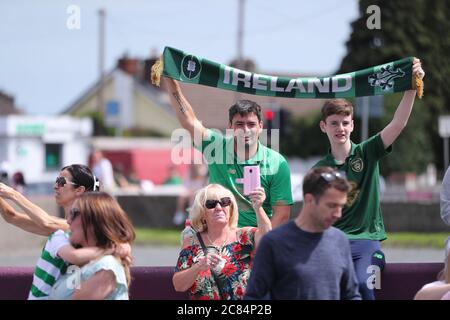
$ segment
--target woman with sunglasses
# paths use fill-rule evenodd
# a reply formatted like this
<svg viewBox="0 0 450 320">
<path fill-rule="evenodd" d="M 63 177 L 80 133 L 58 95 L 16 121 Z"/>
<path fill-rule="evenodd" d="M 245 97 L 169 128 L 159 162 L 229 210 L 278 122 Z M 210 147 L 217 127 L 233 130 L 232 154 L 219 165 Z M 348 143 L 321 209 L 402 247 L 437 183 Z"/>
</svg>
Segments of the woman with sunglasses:
<svg viewBox="0 0 450 320">
<path fill-rule="evenodd" d="M 237 300 L 243 298 L 250 273 L 251 263 L 257 245 L 264 234 L 271 230 L 271 223 L 261 206 L 266 198 L 264 188 L 257 188 L 249 196 L 257 218 L 257 227 L 237 228 L 238 214 L 237 204 L 233 195 L 229 190 L 218 184 L 211 184 L 199 190 L 196 195 L 191 210 L 191 223 L 193 228 L 198 231 L 196 235 L 185 239 L 178 260 L 173 278 L 174 290 L 183 292 L 189 290 L 191 299 L 214 299 Z"/>
<path fill-rule="evenodd" d="M 71 206 L 76 198 L 86 191 L 99 191 L 99 183 L 89 168 L 84 165 L 74 164 L 62 168 L 59 175 L 56 179 L 54 186 L 54 194 L 56 203 L 64 209 L 65 214 L 65 218 L 62 218 L 50 215 L 41 208 L 33 203 L 24 196 L 9 186 L 0 183 L 0 211 L 5 221 L 14 225 L 26 231 L 40 235 L 48 236 L 59 229 L 68 231 L 69 227 L 67 220 Z M 24 213 L 19 212 L 10 206 L 4 199 L 8 199 L 15 203 Z"/>
<path fill-rule="evenodd" d="M 85 192 L 74 201 L 68 221 L 70 225 L 70 242 L 85 248 L 92 247 L 97 247 L 106 251 L 121 243 L 131 243 L 135 237 L 134 229 L 127 215 L 114 198 L 104 192 Z M 123 259 L 117 258 L 110 254 L 107 254 L 86 264 L 79 269 L 75 268 L 71 273 L 67 272 L 58 279 L 52 288 L 49 298 L 53 299 L 112 300 L 128 300 L 128 286 L 130 282 L 130 275 L 129 264 Z"/>
<path fill-rule="evenodd" d="M 99 183 L 88 167 L 84 165 L 75 164 L 62 168 L 54 186 L 56 203 L 64 208 L 65 218 L 61 218 L 50 215 L 41 208 L 33 203 L 20 193 L 12 188 L 0 183 L 0 212 L 6 221 L 26 231 L 48 237 L 40 258 L 37 263 L 30 292 L 28 299 L 47 299 L 52 286 L 61 273 L 65 272 L 68 264 L 81 265 L 108 252 L 94 248 L 75 249 L 69 244 L 67 232 L 70 226 L 67 222 L 73 202 L 86 191 L 99 191 Z M 131 256 L 131 247 L 127 244 L 121 244 L 116 251 L 122 256 Z M 9 199 L 25 212 L 23 213 L 17 211 L 3 199 Z"/>
</svg>

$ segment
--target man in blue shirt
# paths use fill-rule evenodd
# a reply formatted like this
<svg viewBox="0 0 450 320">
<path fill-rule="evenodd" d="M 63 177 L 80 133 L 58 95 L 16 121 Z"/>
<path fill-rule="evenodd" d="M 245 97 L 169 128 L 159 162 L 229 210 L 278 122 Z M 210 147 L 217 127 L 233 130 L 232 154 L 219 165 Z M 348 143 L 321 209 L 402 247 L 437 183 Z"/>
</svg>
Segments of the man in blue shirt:
<svg viewBox="0 0 450 320">
<path fill-rule="evenodd" d="M 309 171 L 304 180 L 303 185 L 304 202 L 302 210 L 296 219 L 273 230 L 263 237 L 257 250 L 245 296 L 246 299 L 310 299 L 333 300 L 348 299 L 357 300 L 361 299 L 351 256 L 349 243 L 344 233 L 338 229 L 331 226 L 342 216 L 342 210 L 347 200 L 347 193 L 352 189 L 344 174 L 329 167 L 318 167 Z"/>
</svg>

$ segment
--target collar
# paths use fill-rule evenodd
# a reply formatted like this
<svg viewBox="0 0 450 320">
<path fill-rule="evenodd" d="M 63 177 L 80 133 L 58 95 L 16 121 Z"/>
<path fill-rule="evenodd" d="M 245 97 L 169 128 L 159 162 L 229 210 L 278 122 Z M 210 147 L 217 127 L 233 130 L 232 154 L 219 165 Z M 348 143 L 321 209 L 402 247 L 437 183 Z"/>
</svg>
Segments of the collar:
<svg viewBox="0 0 450 320">
<path fill-rule="evenodd" d="M 343 164 L 338 164 L 336 160 L 331 152 L 331 146 L 328 151 L 328 153 L 326 157 L 326 160 L 333 163 L 333 164 L 337 166 Z M 354 156 L 356 152 L 356 146 L 357 146 L 353 141 L 349 141 L 351 142 L 351 149 L 348 155 L 347 156 L 345 161 L 349 158 Z"/>
</svg>

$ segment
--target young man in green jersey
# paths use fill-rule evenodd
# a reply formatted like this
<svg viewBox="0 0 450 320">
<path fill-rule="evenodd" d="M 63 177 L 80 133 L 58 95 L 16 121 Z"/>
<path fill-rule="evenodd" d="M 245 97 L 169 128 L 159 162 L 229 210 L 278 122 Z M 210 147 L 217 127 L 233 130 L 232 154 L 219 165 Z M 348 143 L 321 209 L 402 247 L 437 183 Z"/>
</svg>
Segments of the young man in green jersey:
<svg viewBox="0 0 450 320">
<path fill-rule="evenodd" d="M 416 90 L 410 90 L 405 92 L 403 97 L 391 121 L 381 132 L 358 144 L 353 143 L 349 138 L 354 128 L 353 117 L 353 106 L 346 99 L 335 99 L 326 102 L 322 109 L 322 119 L 320 123 L 321 130 L 327 134 L 331 148 L 329 153 L 314 166 L 330 166 L 346 173 L 347 177 L 353 188 L 348 196 L 348 200 L 341 219 L 333 225 L 345 232 L 350 242 L 353 260 L 359 283 L 360 293 L 364 299 L 374 299 L 373 285 L 367 283 L 369 277 L 368 268 L 372 263 L 374 253 L 380 250 L 380 241 L 387 239 L 381 214 L 380 201 L 379 160 L 392 151 L 392 145 L 407 124 L 414 103 Z M 415 58 L 412 67 L 413 75 L 417 75 L 422 79 L 425 74 L 421 66 L 420 60 Z"/>
<path fill-rule="evenodd" d="M 287 162 L 281 154 L 259 143 L 259 137 L 263 129 L 263 125 L 260 106 L 251 100 L 238 100 L 229 110 L 229 122 L 228 129 L 232 131 L 232 137 L 225 136 L 217 130 L 206 129 L 196 116 L 192 107 L 182 93 L 179 84 L 175 80 L 163 77 L 163 82 L 169 94 L 172 107 L 183 128 L 188 131 L 196 147 L 201 150 L 208 164 L 209 174 L 209 183 L 218 183 L 232 191 L 236 198 L 239 210 L 238 227 L 251 226 L 256 226 L 256 216 L 252 208 L 250 198 L 244 194 L 242 181 L 244 166 L 256 165 L 260 167 L 260 174 L 261 186 L 265 189 L 266 199 L 263 205 L 264 210 L 271 220 L 273 228 L 288 221 L 292 202 L 290 172 Z"/>
</svg>

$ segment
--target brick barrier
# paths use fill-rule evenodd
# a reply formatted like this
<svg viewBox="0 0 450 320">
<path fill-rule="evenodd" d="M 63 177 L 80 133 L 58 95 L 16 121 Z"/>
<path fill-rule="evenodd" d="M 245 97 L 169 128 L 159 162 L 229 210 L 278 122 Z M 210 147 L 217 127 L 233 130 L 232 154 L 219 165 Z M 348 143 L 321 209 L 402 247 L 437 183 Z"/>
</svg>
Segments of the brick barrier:
<svg viewBox="0 0 450 320">
<path fill-rule="evenodd" d="M 392 263 L 387 264 L 381 275 L 381 289 L 376 291 L 377 300 L 409 300 L 413 298 L 416 293 L 424 284 L 435 281 L 437 273 L 443 268 L 443 263 Z M 130 299 L 135 300 L 179 300 L 188 299 L 187 293 L 180 293 L 175 291 L 172 284 L 173 267 L 131 267 L 132 282 L 130 288 Z M 27 298 L 28 292 L 31 284 L 33 268 L 29 267 L 0 267 L 0 300 L 23 300 Z"/>
</svg>

